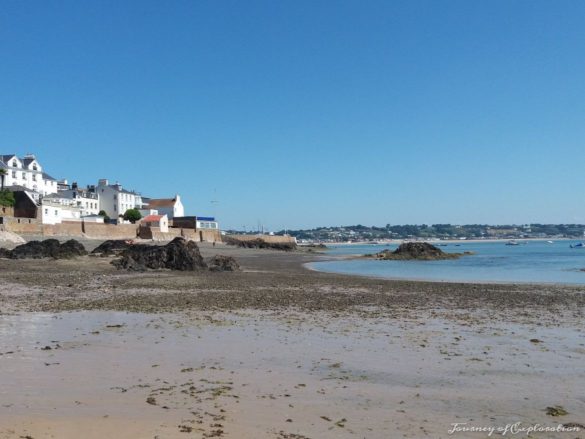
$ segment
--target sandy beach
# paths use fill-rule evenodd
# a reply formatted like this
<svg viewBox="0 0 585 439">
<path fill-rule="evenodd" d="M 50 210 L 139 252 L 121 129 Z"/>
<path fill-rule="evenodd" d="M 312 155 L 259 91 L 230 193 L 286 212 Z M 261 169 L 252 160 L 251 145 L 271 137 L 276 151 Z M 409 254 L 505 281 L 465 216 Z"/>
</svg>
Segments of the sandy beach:
<svg viewBox="0 0 585 439">
<path fill-rule="evenodd" d="M 516 425 L 514 437 L 570 438 L 585 437 L 585 323 L 585 296 L 583 288 L 573 286 L 440 283 L 384 280 L 316 272 L 303 268 L 303 264 L 329 257 L 321 254 L 247 249 L 202 244 L 202 255 L 226 254 L 236 257 L 244 271 L 233 273 L 181 273 L 165 271 L 138 273 L 117 271 L 107 258 L 84 257 L 73 260 L 0 260 L 0 401 L 0 438 L 285 438 L 468 438 L 503 435 L 496 429 Z M 547 428 L 555 431 L 522 431 L 531 428 Z"/>
</svg>

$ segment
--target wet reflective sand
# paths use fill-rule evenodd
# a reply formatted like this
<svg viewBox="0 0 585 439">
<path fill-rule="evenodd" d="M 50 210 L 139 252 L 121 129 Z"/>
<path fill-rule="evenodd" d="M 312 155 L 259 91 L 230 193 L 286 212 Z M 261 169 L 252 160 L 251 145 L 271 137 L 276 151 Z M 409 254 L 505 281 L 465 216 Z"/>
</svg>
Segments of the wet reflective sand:
<svg viewBox="0 0 585 439">
<path fill-rule="evenodd" d="M 472 324 L 435 318 L 387 319 L 364 319 L 356 315 L 333 316 L 323 313 L 241 311 L 229 313 L 195 311 L 171 314 L 145 314 L 101 311 L 48 314 L 22 313 L 0 318 L 0 438 L 162 438 L 211 437 L 252 438 L 302 438 L 485 437 L 468 433 L 448 435 L 452 422 L 467 422 L 476 425 L 502 425 L 518 421 L 527 424 L 585 423 L 585 335 L 580 324 L 550 327 L 485 321 Z M 570 413 L 557 418 L 546 415 L 546 407 L 560 405 Z M 579 437 L 579 433 L 550 433 L 533 437 Z"/>
</svg>

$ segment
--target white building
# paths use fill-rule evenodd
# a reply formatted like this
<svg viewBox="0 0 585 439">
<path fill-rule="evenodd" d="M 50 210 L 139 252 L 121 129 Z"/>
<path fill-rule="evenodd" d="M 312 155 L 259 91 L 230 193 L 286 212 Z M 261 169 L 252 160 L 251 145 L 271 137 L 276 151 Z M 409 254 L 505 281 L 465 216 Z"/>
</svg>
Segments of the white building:
<svg viewBox="0 0 585 439">
<path fill-rule="evenodd" d="M 215 229 L 215 230 L 219 229 L 219 225 L 217 221 L 216 221 L 214 217 L 201 217 L 197 216 L 196 219 L 196 227 L 198 230 L 201 229 Z"/>
<path fill-rule="evenodd" d="M 119 183 L 110 185 L 107 179 L 100 179 L 97 186 L 91 186 L 88 190 L 98 195 L 99 203 L 99 207 L 98 212 L 102 210 L 112 219 L 116 219 L 121 216 L 129 209 L 141 209 L 143 206 L 141 195 L 133 191 L 124 190 Z"/>
<path fill-rule="evenodd" d="M 42 195 L 45 195 L 57 192 L 57 180 L 44 172 L 42 167 L 36 159 L 34 155 L 30 154 L 20 158 L 13 154 L 7 155 L 0 155 L 0 168 L 6 169 L 6 174 L 4 178 L 4 187 L 17 186 L 24 187 L 32 191 L 37 192 Z"/>
<path fill-rule="evenodd" d="M 179 195 L 177 194 L 174 198 L 170 199 L 149 199 L 146 204 L 148 209 L 153 209 L 157 210 L 160 215 L 167 215 L 169 219 L 176 217 L 184 217 L 184 207 L 182 203 Z"/>
<path fill-rule="evenodd" d="M 100 211 L 99 200 L 99 194 L 91 191 L 88 189 L 82 189 L 78 188 L 76 183 L 72 183 L 72 187 L 58 192 L 58 196 L 63 199 L 67 199 L 72 201 L 73 205 L 81 209 L 81 216 L 97 215 Z"/>
<path fill-rule="evenodd" d="M 169 228 L 169 223 L 167 215 L 158 215 L 152 214 L 147 216 L 141 221 L 141 225 L 152 227 L 158 227 L 161 232 L 168 232 Z"/>
<path fill-rule="evenodd" d="M 42 223 L 45 224 L 59 224 L 65 221 L 81 221 L 81 210 L 75 206 L 70 204 L 64 203 L 64 199 L 60 199 L 52 196 L 47 196 L 42 199 L 40 208 Z"/>
</svg>

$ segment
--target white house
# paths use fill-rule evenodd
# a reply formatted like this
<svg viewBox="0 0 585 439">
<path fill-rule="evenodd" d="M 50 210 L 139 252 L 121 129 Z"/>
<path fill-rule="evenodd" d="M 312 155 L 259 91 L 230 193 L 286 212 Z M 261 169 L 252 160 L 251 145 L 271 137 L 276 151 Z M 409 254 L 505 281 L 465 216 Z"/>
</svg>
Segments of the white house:
<svg viewBox="0 0 585 439">
<path fill-rule="evenodd" d="M 75 206 L 63 202 L 64 200 L 56 197 L 48 196 L 42 199 L 40 208 L 41 212 L 42 224 L 59 224 L 65 221 L 81 221 L 81 210 Z"/>
<path fill-rule="evenodd" d="M 152 214 L 147 216 L 141 221 L 141 225 L 153 227 L 158 227 L 161 232 L 168 232 L 169 228 L 168 219 L 167 215 L 156 215 Z"/>
<path fill-rule="evenodd" d="M 6 174 L 4 178 L 4 187 L 15 186 L 21 186 L 40 194 L 45 195 L 57 192 L 57 180 L 44 172 L 42 167 L 36 159 L 35 155 L 29 154 L 21 158 L 13 154 L 0 155 L 0 168 L 6 169 Z"/>
<path fill-rule="evenodd" d="M 143 204 L 141 195 L 133 191 L 129 191 L 122 188 L 122 185 L 118 183 L 110 185 L 107 179 L 100 179 L 97 186 L 90 186 L 88 190 L 98 195 L 99 203 L 99 207 L 98 212 L 102 210 L 105 211 L 108 216 L 114 219 L 123 215 L 129 209 L 141 209 Z"/>
<path fill-rule="evenodd" d="M 162 215 L 166 214 L 170 220 L 175 217 L 184 217 L 184 207 L 182 203 L 179 195 L 177 194 L 174 198 L 170 199 L 151 199 L 147 200 L 147 209 L 156 209 L 158 213 Z"/>
<path fill-rule="evenodd" d="M 81 209 L 81 216 L 97 215 L 100 211 L 99 200 L 99 194 L 91 191 L 88 189 L 82 189 L 78 188 L 76 183 L 73 183 L 71 188 L 64 190 L 60 190 L 58 194 L 60 198 L 71 200 L 75 206 Z"/>
</svg>

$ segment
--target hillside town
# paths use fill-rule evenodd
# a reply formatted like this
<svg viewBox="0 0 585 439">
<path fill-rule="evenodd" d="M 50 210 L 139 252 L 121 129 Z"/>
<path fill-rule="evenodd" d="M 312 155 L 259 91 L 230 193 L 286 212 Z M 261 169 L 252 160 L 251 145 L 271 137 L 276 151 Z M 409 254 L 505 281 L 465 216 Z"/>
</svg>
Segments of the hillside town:
<svg viewBox="0 0 585 439">
<path fill-rule="evenodd" d="M 134 237 L 167 239 L 177 235 L 197 240 L 214 242 L 221 240 L 219 223 L 213 216 L 187 216 L 179 193 L 167 198 L 149 198 L 136 191 L 126 189 L 118 182 L 112 183 L 107 179 L 100 179 L 97 183 L 83 187 L 66 179 L 59 180 L 47 173 L 35 155 L 30 154 L 20 157 L 14 154 L 0 155 L 0 180 L 1 185 L 0 208 L 0 228 L 6 231 L 44 235 L 95 235 L 102 237 L 130 238 Z"/>
</svg>

